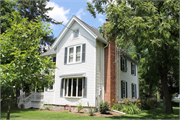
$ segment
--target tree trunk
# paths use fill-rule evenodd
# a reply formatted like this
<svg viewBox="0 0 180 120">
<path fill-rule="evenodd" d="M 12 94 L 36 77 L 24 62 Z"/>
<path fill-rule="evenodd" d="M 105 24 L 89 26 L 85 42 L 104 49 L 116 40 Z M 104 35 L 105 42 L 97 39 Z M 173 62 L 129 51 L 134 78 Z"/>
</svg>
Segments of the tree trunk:
<svg viewBox="0 0 180 120">
<path fill-rule="evenodd" d="M 7 120 L 10 120 L 10 114 L 11 104 L 11 100 L 9 100 L 8 103 L 7 116 Z"/>
<path fill-rule="evenodd" d="M 166 74 L 162 75 L 161 76 L 161 81 L 163 93 L 165 98 L 166 112 L 169 113 L 173 113 L 172 105 L 171 98 L 168 87 L 167 82 L 167 78 Z"/>
</svg>

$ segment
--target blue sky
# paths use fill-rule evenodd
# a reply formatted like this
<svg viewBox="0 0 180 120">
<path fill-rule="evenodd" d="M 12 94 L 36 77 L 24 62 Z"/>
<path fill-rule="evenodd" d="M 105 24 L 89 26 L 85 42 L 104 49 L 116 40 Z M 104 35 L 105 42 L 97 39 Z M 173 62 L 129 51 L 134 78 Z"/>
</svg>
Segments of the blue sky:
<svg viewBox="0 0 180 120">
<path fill-rule="evenodd" d="M 87 7 L 86 1 L 92 2 L 91 1 L 93 0 L 50 0 L 47 5 L 47 7 L 53 7 L 55 8 L 51 11 L 47 13 L 50 17 L 60 22 L 63 21 L 63 24 L 66 25 L 67 23 L 73 15 L 77 16 L 79 18 L 83 21 L 87 23 L 88 25 L 93 26 L 97 28 L 105 23 L 105 15 L 99 14 L 96 15 L 96 18 L 94 18 L 86 9 L 86 5 Z M 58 37 L 58 36 L 64 27 L 65 26 L 59 25 L 55 25 L 51 24 L 50 28 L 54 30 L 53 31 L 54 37 Z"/>
</svg>

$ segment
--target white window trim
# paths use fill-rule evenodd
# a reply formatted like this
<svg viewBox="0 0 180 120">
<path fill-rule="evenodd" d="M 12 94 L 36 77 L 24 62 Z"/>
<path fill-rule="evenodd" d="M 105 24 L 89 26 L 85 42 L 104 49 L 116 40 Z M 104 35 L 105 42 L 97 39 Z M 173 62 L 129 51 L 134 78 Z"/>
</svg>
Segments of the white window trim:
<svg viewBox="0 0 180 120">
<path fill-rule="evenodd" d="M 67 64 L 71 64 L 80 63 L 82 62 L 82 44 L 78 44 L 80 45 L 71 46 L 67 47 Z M 81 49 L 80 54 L 80 61 L 77 61 L 76 63 L 76 47 L 79 46 L 81 47 L 80 51 Z M 69 62 L 69 49 L 72 48 L 73 48 L 73 62 Z"/>
<path fill-rule="evenodd" d="M 73 93 L 73 80 L 74 78 L 65 78 L 65 80 L 63 86 L 63 97 L 66 98 L 83 98 L 84 93 L 83 86 L 84 82 L 84 78 L 82 77 L 78 77 L 74 79 L 78 80 L 75 82 L 77 82 L 76 85 L 76 96 L 74 96 L 72 95 Z M 78 96 L 78 82 L 79 78 L 82 78 L 82 96 Z M 69 79 L 70 79 L 72 80 L 71 84 L 71 96 L 68 96 L 68 88 L 69 84 L 68 86 L 69 82 Z M 65 96 L 65 82 L 67 80 L 66 94 Z"/>
</svg>

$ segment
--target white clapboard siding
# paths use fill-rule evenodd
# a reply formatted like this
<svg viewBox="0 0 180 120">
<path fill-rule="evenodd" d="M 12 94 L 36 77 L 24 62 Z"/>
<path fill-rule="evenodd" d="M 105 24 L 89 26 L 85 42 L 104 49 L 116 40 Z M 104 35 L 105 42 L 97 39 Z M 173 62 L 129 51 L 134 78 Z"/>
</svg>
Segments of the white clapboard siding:
<svg viewBox="0 0 180 120">
<path fill-rule="evenodd" d="M 102 43 L 98 41 L 96 43 L 96 98 L 97 96 L 96 101 L 96 106 L 99 106 L 99 102 L 104 99 L 104 50 L 103 43 Z"/>
<path fill-rule="evenodd" d="M 96 40 L 83 28 L 76 22 L 71 26 L 70 30 L 71 29 L 79 29 L 80 36 L 78 38 L 74 38 L 73 40 L 73 31 L 69 30 L 63 38 L 57 47 L 56 52 L 57 52 L 56 57 L 56 65 L 58 68 L 55 72 L 55 83 L 54 100 L 53 104 L 63 105 L 67 104 L 71 105 L 75 105 L 79 104 L 77 103 L 82 101 L 82 102 L 84 106 L 87 106 L 87 102 L 89 102 L 89 105 L 94 106 L 95 106 L 95 76 L 96 69 L 95 71 L 95 63 L 96 55 L 95 57 L 96 47 Z M 64 74 L 72 74 L 74 73 L 85 73 L 87 78 L 87 98 L 66 98 L 60 97 L 61 80 L 60 76 Z M 72 46 L 80 44 L 84 44 L 85 42 L 86 46 L 86 58 L 84 63 L 69 64 L 64 65 L 64 51 L 65 47 Z"/>
<path fill-rule="evenodd" d="M 136 90 L 137 88 L 137 98 L 139 95 L 139 89 L 138 74 L 138 67 L 136 64 L 136 76 L 132 75 L 131 74 L 131 62 L 128 58 L 127 60 L 127 72 L 125 72 L 121 71 L 121 67 L 119 70 L 120 70 L 120 77 L 119 86 L 121 89 L 121 80 L 125 80 L 127 82 L 128 94 L 128 98 L 129 98 L 133 97 L 131 95 L 131 83 L 135 83 L 137 87 Z M 120 94 L 119 96 L 121 96 L 121 91 Z M 120 57 L 119 58 L 120 60 Z"/>
</svg>

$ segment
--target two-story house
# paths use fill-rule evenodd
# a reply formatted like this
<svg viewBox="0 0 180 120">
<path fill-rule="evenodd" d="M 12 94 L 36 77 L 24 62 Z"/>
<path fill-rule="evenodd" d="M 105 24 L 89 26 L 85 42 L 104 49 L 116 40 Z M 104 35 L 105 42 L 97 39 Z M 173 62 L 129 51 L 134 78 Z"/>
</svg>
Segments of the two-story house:
<svg viewBox="0 0 180 120">
<path fill-rule="evenodd" d="M 88 25 L 84 22 L 75 16 L 72 17 L 64 28 L 51 47 L 53 47 L 50 50 L 42 54 L 42 56 L 52 56 L 54 62 L 56 60 L 56 65 L 58 69 L 55 69 L 55 81 L 50 88 L 45 88 L 43 93 L 41 95 L 44 103 L 53 105 L 54 108 L 59 109 L 63 109 L 65 105 L 70 105 L 72 108 L 77 106 L 79 102 L 82 102 L 83 106 L 86 107 L 90 106 L 97 107 L 101 100 L 111 102 L 113 100 L 117 102 L 121 99 L 128 98 L 132 98 L 134 101 L 139 95 L 138 68 L 138 63 L 134 60 L 125 52 L 121 49 L 117 47 L 114 40 L 107 42 L 105 38 L 102 37 L 97 29 Z M 38 102 L 31 101 L 31 106 L 38 108 Z"/>
</svg>

